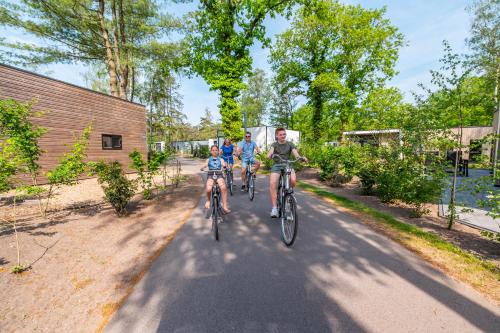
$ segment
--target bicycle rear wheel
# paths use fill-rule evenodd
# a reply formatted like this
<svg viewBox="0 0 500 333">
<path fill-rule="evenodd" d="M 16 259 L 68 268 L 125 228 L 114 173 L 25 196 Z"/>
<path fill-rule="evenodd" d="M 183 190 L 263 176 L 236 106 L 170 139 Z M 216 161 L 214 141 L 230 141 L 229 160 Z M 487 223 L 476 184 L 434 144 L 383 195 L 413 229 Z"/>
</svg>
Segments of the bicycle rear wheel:
<svg viewBox="0 0 500 333">
<path fill-rule="evenodd" d="M 213 201 L 212 212 L 212 230 L 215 240 L 218 241 L 219 239 L 218 221 L 219 219 L 219 211 L 218 207 L 219 205 L 217 197 L 216 199 L 215 197 Z"/>
<path fill-rule="evenodd" d="M 296 204 L 296 200 L 292 194 L 286 194 L 284 200 L 283 213 L 281 217 L 281 230 L 282 240 L 287 247 L 292 246 L 296 238 L 298 229 L 298 220 Z"/>
<path fill-rule="evenodd" d="M 253 176 L 254 175 L 250 174 L 246 176 L 250 178 L 248 178 L 248 195 L 250 200 L 253 201 L 254 197 L 255 185 L 254 181 Z"/>
</svg>

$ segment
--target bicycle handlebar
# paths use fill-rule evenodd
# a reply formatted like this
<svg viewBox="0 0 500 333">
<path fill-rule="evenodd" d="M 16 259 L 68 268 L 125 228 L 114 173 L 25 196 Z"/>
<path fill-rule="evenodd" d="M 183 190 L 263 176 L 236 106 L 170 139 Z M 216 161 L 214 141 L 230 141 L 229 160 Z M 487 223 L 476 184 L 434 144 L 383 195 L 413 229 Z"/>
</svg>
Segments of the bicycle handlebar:
<svg viewBox="0 0 500 333">
<path fill-rule="evenodd" d="M 274 157 L 278 157 L 282 162 L 289 163 L 291 164 L 299 161 L 304 161 L 304 158 L 302 157 L 300 157 L 294 160 L 289 160 L 283 159 L 280 155 L 274 154 L 272 155 L 272 159 L 274 159 Z"/>
</svg>

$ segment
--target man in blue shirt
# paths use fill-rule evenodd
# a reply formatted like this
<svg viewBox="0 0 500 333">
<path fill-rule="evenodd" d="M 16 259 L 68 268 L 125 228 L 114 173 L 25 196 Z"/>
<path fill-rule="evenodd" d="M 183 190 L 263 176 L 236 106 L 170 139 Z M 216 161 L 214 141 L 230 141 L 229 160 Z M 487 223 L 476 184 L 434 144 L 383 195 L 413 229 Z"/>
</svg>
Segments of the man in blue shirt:
<svg viewBox="0 0 500 333">
<path fill-rule="evenodd" d="M 262 152 L 261 151 L 254 141 L 251 141 L 251 133 L 246 131 L 245 136 L 245 140 L 240 143 L 238 149 L 238 154 L 241 158 L 242 164 L 241 162 L 242 171 L 241 169 L 242 185 L 242 191 L 245 190 L 247 165 L 254 164 L 254 169 L 253 178 L 260 167 L 260 162 L 255 159 L 254 150 L 258 153 Z"/>
</svg>

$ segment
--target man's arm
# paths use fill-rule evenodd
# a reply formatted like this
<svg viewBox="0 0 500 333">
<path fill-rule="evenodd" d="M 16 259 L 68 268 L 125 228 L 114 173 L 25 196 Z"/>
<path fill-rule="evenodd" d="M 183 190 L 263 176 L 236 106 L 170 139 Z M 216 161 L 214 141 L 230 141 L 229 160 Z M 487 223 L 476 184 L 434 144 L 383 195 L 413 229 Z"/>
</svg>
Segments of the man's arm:
<svg viewBox="0 0 500 333">
<path fill-rule="evenodd" d="M 271 147 L 271 148 L 268 153 L 267 155 L 267 159 L 268 157 L 269 159 L 273 157 L 272 156 L 274 153 L 274 147 Z"/>
<path fill-rule="evenodd" d="M 308 162 L 308 159 L 306 157 L 302 156 L 301 157 L 297 149 L 295 147 L 293 150 L 292 148 L 292 153 L 295 157 L 297 159 L 301 158 L 306 162 Z"/>
<path fill-rule="evenodd" d="M 257 154 L 260 154 L 261 153 L 261 149 L 256 145 L 256 150 Z"/>
</svg>

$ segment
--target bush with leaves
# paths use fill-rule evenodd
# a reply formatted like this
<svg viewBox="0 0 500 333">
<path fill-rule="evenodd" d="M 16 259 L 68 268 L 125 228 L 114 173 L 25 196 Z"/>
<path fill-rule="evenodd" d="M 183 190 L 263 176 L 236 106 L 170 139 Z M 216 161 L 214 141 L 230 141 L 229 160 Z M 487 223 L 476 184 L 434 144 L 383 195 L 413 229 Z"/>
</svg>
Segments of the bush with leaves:
<svg viewBox="0 0 500 333">
<path fill-rule="evenodd" d="M 132 161 L 131 168 L 137 171 L 138 175 L 138 181 L 143 190 L 143 195 L 144 199 L 148 200 L 152 198 L 153 190 L 154 186 L 154 182 L 153 178 L 158 172 L 161 165 L 164 164 L 170 155 L 170 153 L 166 151 L 164 152 L 153 152 L 151 153 L 149 161 L 145 161 L 141 153 L 135 150 L 128 155 Z"/>
<path fill-rule="evenodd" d="M 360 180 L 362 192 L 364 194 L 372 194 L 373 190 L 377 183 L 377 180 L 381 172 L 380 168 L 380 164 L 375 156 L 366 156 L 359 168 L 356 174 Z"/>
<path fill-rule="evenodd" d="M 209 145 L 198 145 L 200 146 L 196 146 L 193 151 L 193 157 L 198 158 L 204 159 L 209 158 L 210 154 L 210 150 L 208 146 Z"/>
<path fill-rule="evenodd" d="M 46 201 L 42 213 L 45 215 L 54 192 L 57 188 L 63 185 L 74 185 L 78 183 L 78 178 L 85 172 L 86 166 L 85 160 L 87 156 L 87 150 L 92 128 L 89 124 L 83 131 L 81 135 L 72 146 L 71 151 L 63 156 L 55 168 L 47 172 L 47 177 L 49 184 L 48 190 L 46 192 Z"/>
<path fill-rule="evenodd" d="M 320 177 L 332 186 L 339 186 L 350 181 L 356 173 L 360 164 L 360 157 L 361 147 L 354 145 L 347 145 L 338 147 L 328 146 L 322 148 L 321 155 L 317 158 L 317 162 L 321 170 Z"/>
<path fill-rule="evenodd" d="M 273 159 L 268 158 L 267 156 L 268 152 L 264 152 L 264 151 L 259 154 L 257 154 L 257 158 L 262 162 L 262 168 L 269 171 L 274 163 Z"/>
<path fill-rule="evenodd" d="M 97 175 L 99 184 L 100 184 L 104 192 L 106 200 L 110 203 L 115 210 L 118 216 L 122 216 L 126 214 L 128 204 L 135 192 L 135 183 L 127 179 L 122 169 L 121 164 L 117 161 L 107 163 L 103 161 L 91 162 L 87 165 L 89 165 L 92 175 Z"/>
</svg>

